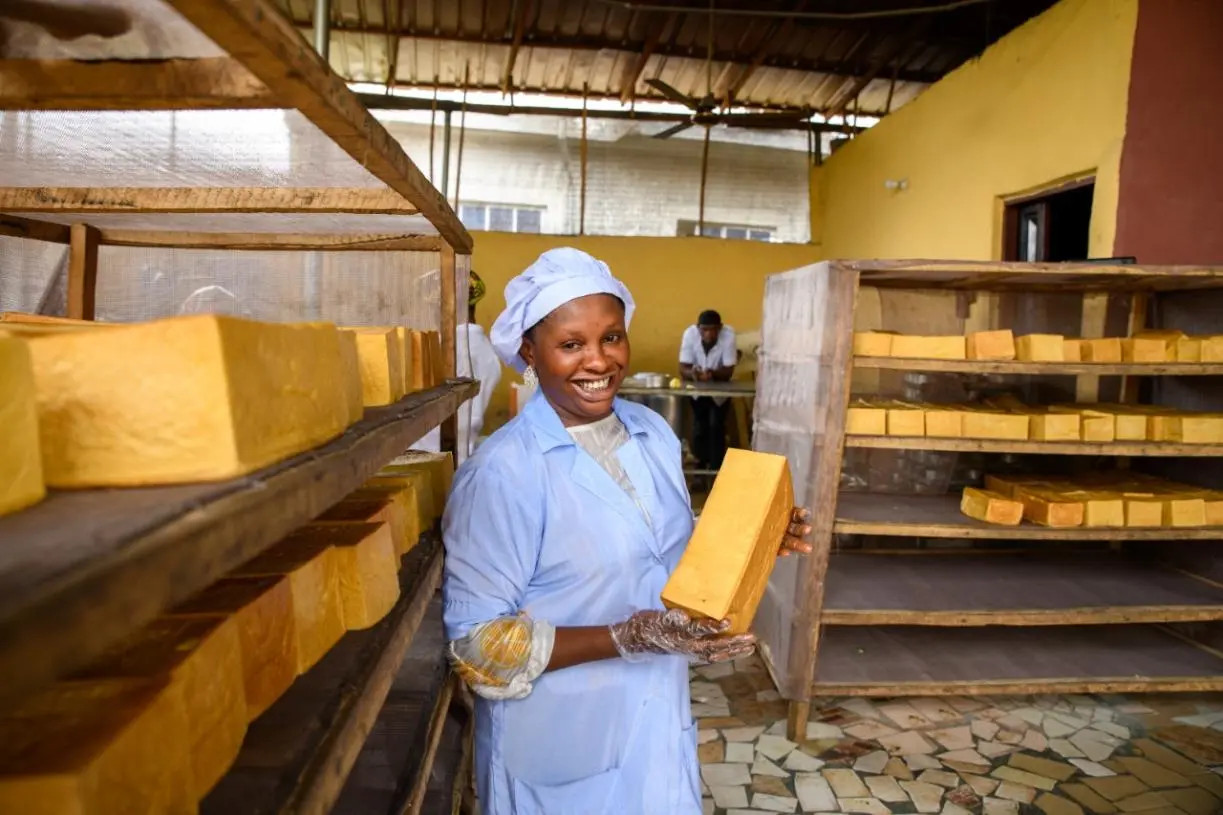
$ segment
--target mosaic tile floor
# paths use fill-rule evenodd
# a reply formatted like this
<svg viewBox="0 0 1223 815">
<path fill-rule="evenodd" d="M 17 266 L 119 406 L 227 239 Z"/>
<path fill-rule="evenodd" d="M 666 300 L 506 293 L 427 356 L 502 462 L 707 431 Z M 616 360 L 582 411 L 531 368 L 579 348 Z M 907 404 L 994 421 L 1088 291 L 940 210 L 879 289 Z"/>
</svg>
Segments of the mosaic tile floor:
<svg viewBox="0 0 1223 815">
<path fill-rule="evenodd" d="M 732 664 L 700 667 L 691 673 L 693 706 L 699 725 L 699 748 L 706 815 L 762 815 L 766 813 L 938 813 L 942 815 L 1067 815 L 1129 813 L 1148 815 L 1212 815 L 1223 812 L 1223 695 L 966 697 L 882 700 L 844 699 L 813 706 L 805 740 L 797 745 L 785 738 L 786 703 L 779 698 L 758 656 Z"/>
</svg>

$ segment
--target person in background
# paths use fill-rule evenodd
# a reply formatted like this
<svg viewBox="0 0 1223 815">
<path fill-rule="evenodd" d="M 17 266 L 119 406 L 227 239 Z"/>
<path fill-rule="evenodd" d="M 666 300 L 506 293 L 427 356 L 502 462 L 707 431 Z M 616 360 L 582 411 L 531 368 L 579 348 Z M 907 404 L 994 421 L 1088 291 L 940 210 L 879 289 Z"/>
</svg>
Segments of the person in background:
<svg viewBox="0 0 1223 815">
<path fill-rule="evenodd" d="M 731 379 L 737 360 L 735 333 L 732 327 L 723 325 L 718 311 L 706 310 L 701 313 L 696 324 L 688 327 L 682 337 L 679 359 L 681 379 L 687 382 L 705 383 L 726 382 Z M 694 454 L 701 469 L 717 470 L 721 465 L 726 451 L 725 427 L 729 404 L 727 397 L 700 397 L 692 400 L 694 415 Z"/>
<path fill-rule="evenodd" d="M 476 306 L 486 293 L 485 283 L 473 269 L 469 276 L 468 310 L 466 322 L 456 325 L 456 371 L 458 376 L 475 378 L 481 384 L 479 393 L 460 407 L 457 417 L 459 464 L 474 452 L 484 421 L 484 415 L 492 395 L 501 378 L 501 364 L 491 343 L 476 319 Z M 433 452 L 440 451 L 440 429 L 435 428 L 411 449 Z"/>
</svg>

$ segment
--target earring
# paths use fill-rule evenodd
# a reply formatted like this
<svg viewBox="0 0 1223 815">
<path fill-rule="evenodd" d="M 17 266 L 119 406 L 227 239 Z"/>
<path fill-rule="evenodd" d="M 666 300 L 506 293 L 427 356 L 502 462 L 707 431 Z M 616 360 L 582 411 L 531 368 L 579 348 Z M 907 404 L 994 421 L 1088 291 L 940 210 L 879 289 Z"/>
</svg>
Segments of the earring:
<svg viewBox="0 0 1223 815">
<path fill-rule="evenodd" d="M 533 366 L 527 366 L 522 375 L 524 383 L 526 386 L 533 389 L 538 387 L 538 377 L 536 371 Z"/>
</svg>

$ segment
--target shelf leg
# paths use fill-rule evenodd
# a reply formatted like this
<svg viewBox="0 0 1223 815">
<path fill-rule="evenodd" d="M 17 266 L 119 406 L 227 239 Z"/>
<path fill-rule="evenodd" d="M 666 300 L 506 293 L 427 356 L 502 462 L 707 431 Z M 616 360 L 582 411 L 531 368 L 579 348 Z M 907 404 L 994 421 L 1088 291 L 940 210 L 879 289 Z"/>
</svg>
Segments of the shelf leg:
<svg viewBox="0 0 1223 815">
<path fill-rule="evenodd" d="M 802 743 L 806 738 L 806 727 L 810 714 L 810 699 L 791 700 L 788 707 L 787 728 L 787 737 L 791 742 Z"/>
</svg>

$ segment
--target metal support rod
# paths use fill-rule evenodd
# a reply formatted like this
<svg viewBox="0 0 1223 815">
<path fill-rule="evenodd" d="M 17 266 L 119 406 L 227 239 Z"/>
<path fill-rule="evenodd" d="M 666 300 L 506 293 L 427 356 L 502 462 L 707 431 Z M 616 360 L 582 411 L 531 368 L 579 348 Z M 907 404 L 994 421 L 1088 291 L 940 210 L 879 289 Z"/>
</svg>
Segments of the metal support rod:
<svg viewBox="0 0 1223 815">
<path fill-rule="evenodd" d="M 434 155 L 435 151 L 435 137 L 438 90 L 436 80 L 435 84 L 431 108 L 429 139 L 429 177 L 430 183 L 436 183 Z"/>
<path fill-rule="evenodd" d="M 466 87 L 468 79 L 468 69 L 465 69 L 464 78 L 464 85 L 460 118 L 460 129 L 455 184 L 455 193 L 453 207 L 457 213 L 459 209 L 462 166 L 464 149 L 467 92 Z"/>
<path fill-rule="evenodd" d="M 442 161 L 440 189 L 444 198 L 448 196 L 448 188 L 451 133 L 451 118 L 452 114 L 450 110 L 446 110 L 444 115 L 443 134 Z"/>
<path fill-rule="evenodd" d="M 579 235 L 585 235 L 585 224 L 587 181 L 588 153 L 587 128 L 587 101 L 588 85 L 584 84 L 583 89 L 583 103 L 581 123 L 580 160 L 580 193 L 579 216 Z"/>
<path fill-rule="evenodd" d="M 331 21 L 331 0 L 315 0 L 314 6 L 313 35 L 315 49 L 322 57 L 325 62 L 329 62 L 329 48 Z"/>
<path fill-rule="evenodd" d="M 705 218 L 705 206 L 708 160 L 710 141 L 710 128 L 706 125 L 705 130 L 702 155 L 700 190 L 699 215 L 698 227 L 697 236 L 702 236 L 704 232 Z"/>
</svg>

